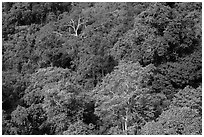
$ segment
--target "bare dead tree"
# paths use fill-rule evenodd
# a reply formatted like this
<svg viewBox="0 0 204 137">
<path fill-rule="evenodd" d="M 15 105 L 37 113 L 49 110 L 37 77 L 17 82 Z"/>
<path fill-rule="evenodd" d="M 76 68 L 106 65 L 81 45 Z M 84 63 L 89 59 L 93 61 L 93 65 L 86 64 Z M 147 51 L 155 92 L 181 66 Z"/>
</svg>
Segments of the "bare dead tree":
<svg viewBox="0 0 204 137">
<path fill-rule="evenodd" d="M 83 25 L 87 22 L 86 21 L 82 21 L 81 17 L 79 17 L 77 21 L 74 21 L 72 18 L 68 25 L 65 25 L 70 28 L 74 31 L 74 34 L 71 35 L 77 36 L 79 35 L 78 32 L 78 31 L 82 25 Z"/>
</svg>

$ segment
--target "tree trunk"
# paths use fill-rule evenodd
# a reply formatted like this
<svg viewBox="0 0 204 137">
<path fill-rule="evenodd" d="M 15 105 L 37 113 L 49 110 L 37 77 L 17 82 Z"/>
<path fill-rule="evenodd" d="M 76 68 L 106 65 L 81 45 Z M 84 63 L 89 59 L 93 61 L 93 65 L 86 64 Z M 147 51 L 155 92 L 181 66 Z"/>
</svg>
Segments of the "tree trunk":
<svg viewBox="0 0 204 137">
<path fill-rule="evenodd" d="M 127 126 L 128 122 L 128 108 L 126 108 L 126 115 L 124 121 L 125 119 L 124 123 L 124 127 L 125 133 L 127 135 L 128 124 Z"/>
<path fill-rule="evenodd" d="M 75 36 L 78 36 L 78 32 L 77 34 L 78 29 L 76 29 L 75 32 Z"/>
</svg>

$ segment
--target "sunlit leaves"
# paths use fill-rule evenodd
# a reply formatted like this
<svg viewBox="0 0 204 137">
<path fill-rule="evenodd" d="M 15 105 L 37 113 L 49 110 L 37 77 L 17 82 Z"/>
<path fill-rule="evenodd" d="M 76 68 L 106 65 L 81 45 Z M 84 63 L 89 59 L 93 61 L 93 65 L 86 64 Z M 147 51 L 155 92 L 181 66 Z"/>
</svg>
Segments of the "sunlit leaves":
<svg viewBox="0 0 204 137">
<path fill-rule="evenodd" d="M 3 3 L 2 11 L 3 39 L 2 49 L 3 53 L 3 92 L 3 134 L 81 134 L 85 135 L 94 134 L 125 134 L 165 134 L 200 134 L 202 103 L 201 99 L 202 67 L 202 39 L 202 23 L 201 18 L 202 3 L 178 3 L 174 2 L 156 3 L 129 3 L 124 2 L 116 3 L 84 3 L 72 2 L 68 3 L 54 2 L 20 3 Z"/>
<path fill-rule="evenodd" d="M 103 117 L 104 122 L 109 124 L 113 124 L 115 126 L 124 126 L 124 123 L 122 119 L 126 119 L 128 116 L 128 121 L 129 125 L 127 126 L 133 125 L 131 124 L 135 125 L 133 121 L 138 122 L 138 125 L 139 124 L 143 123 L 146 118 L 146 117 L 141 116 L 143 115 L 142 109 L 146 105 L 148 105 L 141 101 L 144 100 L 149 100 L 148 92 L 149 92 L 148 88 L 145 88 L 148 83 L 148 79 L 151 75 L 151 70 L 154 68 L 151 65 L 144 68 L 143 68 L 137 63 L 125 62 L 121 62 L 117 68 L 110 74 L 106 76 L 103 80 L 103 82 L 92 91 L 97 105 L 96 112 L 100 117 Z M 148 114 L 150 110 L 147 106 L 147 112 Z M 134 120 L 130 123 L 130 119 Z M 124 130 L 123 128 L 121 129 L 120 127 L 120 130 Z M 151 116 L 146 116 L 149 117 L 153 117 Z M 140 111 L 141 109 L 141 112 L 137 112 Z"/>
<path fill-rule="evenodd" d="M 200 85 L 197 89 L 195 89 L 191 87 L 188 86 L 186 87 L 182 90 L 181 90 L 177 93 L 173 99 L 172 104 L 176 106 L 183 107 L 188 107 L 190 108 L 199 110 L 200 114 L 202 110 L 202 89 Z"/>
<path fill-rule="evenodd" d="M 162 113 L 156 122 L 154 121 L 147 123 L 142 129 L 141 133 L 147 135 L 194 135 L 201 134 L 201 126 L 202 124 L 201 117 L 199 117 L 197 112 L 195 110 L 185 107 L 181 108 L 177 107 L 173 107 L 168 110 Z"/>
<path fill-rule="evenodd" d="M 91 124 L 89 125 L 84 124 L 83 122 L 79 120 L 78 122 L 77 120 L 77 122 L 73 124 L 68 127 L 68 130 L 64 131 L 63 134 L 64 135 L 89 135 L 93 133 L 94 125 Z"/>
<path fill-rule="evenodd" d="M 67 79 L 71 78 L 71 75 L 70 70 L 66 69 L 54 68 L 49 67 L 51 68 L 44 69 L 40 69 L 35 73 L 33 75 L 32 74 L 30 80 L 31 82 L 30 86 L 25 90 L 24 100 L 28 105 L 42 103 L 44 96 L 44 94 L 42 90 L 47 84 L 51 84 L 62 80 L 63 79 Z"/>
</svg>

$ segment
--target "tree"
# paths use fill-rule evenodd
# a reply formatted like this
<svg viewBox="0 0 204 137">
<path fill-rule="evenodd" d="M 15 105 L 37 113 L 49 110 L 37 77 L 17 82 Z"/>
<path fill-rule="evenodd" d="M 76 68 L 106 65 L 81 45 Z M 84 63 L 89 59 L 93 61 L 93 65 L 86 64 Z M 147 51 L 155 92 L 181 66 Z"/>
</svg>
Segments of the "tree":
<svg viewBox="0 0 204 137">
<path fill-rule="evenodd" d="M 50 68 L 44 69 L 39 69 L 36 73 L 31 76 L 31 84 L 26 90 L 23 100 L 25 104 L 29 109 L 33 106 L 40 106 L 43 111 L 46 118 L 42 123 L 42 125 L 40 126 L 43 133 L 52 134 L 61 134 L 68 129 L 70 125 L 78 121 L 78 120 L 87 121 L 88 116 L 83 114 L 87 113 L 94 117 L 93 112 L 89 112 L 90 110 L 86 104 L 90 101 L 85 93 L 85 92 L 76 82 L 73 75 L 69 69 L 55 68 Z M 41 123 L 36 120 L 36 123 Z M 39 113 L 36 109 L 36 113 Z M 93 122 L 90 119 L 89 122 Z M 33 111 L 32 113 L 29 115 L 32 115 Z M 46 130 L 45 132 L 45 128 L 47 128 Z"/>
<path fill-rule="evenodd" d="M 161 34 L 165 27 L 166 27 L 170 17 L 167 13 L 171 12 L 169 8 L 165 6 L 164 6 L 160 3 L 151 3 L 149 7 L 144 11 L 139 14 L 139 15 L 135 17 L 134 21 L 134 25 L 133 29 L 128 31 L 121 40 L 118 41 L 111 50 L 113 55 L 118 59 L 125 59 L 134 61 L 138 61 L 143 65 L 147 65 L 151 63 L 158 65 L 163 60 L 159 59 L 164 55 L 168 48 L 168 44 L 164 39 Z"/>
<path fill-rule="evenodd" d="M 154 121 L 146 123 L 146 125 L 142 128 L 141 133 L 141 134 L 146 135 L 198 135 L 202 134 L 202 132 L 201 128 L 202 122 L 201 117 L 199 117 L 197 111 L 193 109 L 191 109 L 187 107 L 179 108 L 181 107 L 173 107 L 168 110 L 163 112 L 160 116 L 156 122 Z"/>
<path fill-rule="evenodd" d="M 200 11 L 199 6 L 195 4 L 192 5 L 198 8 L 194 11 L 189 11 L 189 14 L 183 11 L 181 13 L 179 8 L 175 8 L 175 9 L 161 3 L 151 3 L 147 9 L 139 14 L 139 15 L 135 17 L 135 21 L 133 29 L 128 31 L 114 46 L 111 50 L 113 56 L 117 59 L 121 59 L 134 60 L 138 61 L 143 65 L 147 65 L 151 63 L 155 64 L 157 66 L 161 64 L 165 63 L 169 61 L 177 61 L 181 57 L 185 56 L 192 53 L 200 43 L 200 33 Z M 184 11 L 187 5 L 184 4 Z M 199 12 L 198 14 L 195 13 Z"/>
<path fill-rule="evenodd" d="M 2 75 L 2 98 L 3 96 L 2 103 L 2 109 L 9 112 L 11 111 L 12 112 L 21 102 L 20 100 L 24 95 L 25 94 L 24 91 L 27 87 L 29 84 L 29 80 L 27 76 L 24 76 L 18 73 L 11 71 L 7 71 L 9 72 L 3 72 Z"/>
<path fill-rule="evenodd" d="M 64 131 L 63 134 L 64 135 L 89 135 L 93 134 L 94 125 L 91 124 L 89 125 L 84 124 L 82 121 L 77 121 L 77 122 L 69 126 L 68 130 Z"/>
<path fill-rule="evenodd" d="M 189 86 L 185 87 L 182 91 L 181 89 L 178 93 L 176 93 L 174 98 L 173 99 L 172 103 L 174 106 L 181 107 L 188 107 L 192 109 L 195 109 L 199 111 L 199 114 L 203 113 L 202 112 L 202 89 L 200 85 L 199 87 L 195 89 Z"/>
<path fill-rule="evenodd" d="M 196 87 L 198 87 L 201 82 L 201 62 L 201 51 L 199 50 L 197 51 L 196 51 L 190 55 L 185 57 L 186 58 L 179 59 L 179 61 L 175 62 L 169 62 L 165 64 L 162 64 L 158 69 L 162 74 L 167 76 L 170 80 L 174 88 L 183 88 L 188 85 Z M 186 67 L 187 66 L 189 67 Z"/>
<path fill-rule="evenodd" d="M 81 32 L 82 30 L 82 28 L 86 27 L 86 17 L 83 15 L 82 10 L 83 10 L 82 7 L 78 6 L 80 7 L 75 6 L 74 8 L 73 6 L 74 10 L 72 10 L 71 14 L 66 14 L 66 13 L 61 15 L 59 22 L 60 24 L 60 28 L 61 30 L 65 30 L 70 34 L 77 37 Z"/>
<path fill-rule="evenodd" d="M 65 42 L 67 39 L 60 34 L 56 33 L 57 27 L 55 24 L 56 23 L 50 23 L 41 28 L 40 32 L 37 33 L 36 43 L 36 47 L 34 51 L 35 51 L 36 55 L 39 59 L 38 61 L 39 67 L 43 67 L 54 66 L 66 68 L 71 68 L 71 60 L 72 62 L 71 54 L 69 54 L 69 48 L 72 48 L 68 46 L 67 46 Z"/>
<path fill-rule="evenodd" d="M 50 68 L 46 69 L 41 69 L 39 70 L 35 73 L 30 76 L 30 82 L 29 86 L 25 89 L 24 93 L 20 98 L 18 102 L 20 102 L 18 107 L 12 112 L 12 119 L 11 119 L 14 123 L 13 127 L 18 131 L 16 131 L 17 133 L 15 134 L 43 134 L 47 133 L 48 134 L 52 134 L 49 124 L 47 124 L 47 114 L 43 107 L 44 100 L 45 96 L 44 86 L 45 86 L 52 83 L 60 81 L 60 80 L 70 78 L 70 74 L 71 75 L 69 70 L 53 68 Z M 17 117 L 20 115 L 22 117 Z M 11 127 L 11 129 L 9 129 L 13 132 Z M 26 126 L 29 125 L 28 127 Z"/>
<path fill-rule="evenodd" d="M 29 85 L 25 91 L 25 95 L 23 97 L 24 102 L 28 105 L 31 106 L 33 104 L 38 104 L 43 102 L 44 96 L 44 92 L 43 90 L 44 86 L 45 86 L 52 83 L 60 81 L 63 79 L 65 80 L 73 77 L 69 69 L 55 68 L 50 67 L 45 69 L 40 69 L 35 73 L 31 75 L 30 80 L 31 84 Z"/>
<path fill-rule="evenodd" d="M 148 87 L 149 81 L 152 75 L 152 70 L 155 68 L 151 65 L 143 68 L 137 63 L 127 62 L 121 62 L 113 72 L 109 74 L 104 78 L 102 83 L 95 88 L 92 92 L 93 96 L 96 101 L 96 114 L 101 117 L 105 127 L 106 124 L 106 130 L 105 134 L 109 131 L 111 127 L 118 128 L 120 134 L 121 133 L 128 134 L 129 127 L 135 129 L 134 135 L 137 130 L 137 128 L 142 126 L 146 121 L 153 119 L 159 115 L 156 113 L 161 113 L 162 109 L 160 105 L 162 101 L 166 99 L 165 95 L 159 94 L 154 94 L 150 95 L 151 91 Z"/>
<path fill-rule="evenodd" d="M 35 134 L 36 135 L 45 133 L 44 132 L 42 127 L 41 129 L 41 127 L 46 119 L 46 117 L 45 113 L 42 108 L 41 104 L 37 104 L 39 105 L 33 105 L 28 108 L 23 107 L 21 106 L 17 106 L 16 110 L 11 113 L 11 120 L 12 126 L 10 128 L 10 132 L 14 132 L 13 129 L 15 129 L 16 130 L 14 134 L 23 135 L 28 134 L 26 135 L 30 135 Z"/>
<path fill-rule="evenodd" d="M 52 127 L 53 132 L 54 130 L 54 134 L 61 134 L 73 123 L 83 118 L 83 111 L 84 105 L 83 96 L 80 96 L 81 89 L 72 83 L 70 82 L 60 81 L 57 83 L 52 83 L 52 85 L 48 85 L 44 88 L 45 92 L 45 96 L 44 100 L 43 107 L 46 112 L 48 117 L 47 121 Z"/>
<path fill-rule="evenodd" d="M 166 134 L 181 134 L 200 134 L 200 118 L 202 114 L 201 92 L 202 74 L 202 2 L 184 3 L 169 2 L 159 3 L 113 2 L 109 3 L 99 2 L 82 3 L 78 2 L 70 2 L 66 3 L 58 2 L 18 2 L 10 3 L 4 2 L 2 8 L 2 84 L 3 134 L 102 134 L 115 135 L 122 134 L 126 135 L 144 134 Z M 172 124 L 168 118 L 175 120 Z M 167 123 L 161 123 L 162 119 Z M 178 123 L 175 122 L 178 118 Z"/>
</svg>

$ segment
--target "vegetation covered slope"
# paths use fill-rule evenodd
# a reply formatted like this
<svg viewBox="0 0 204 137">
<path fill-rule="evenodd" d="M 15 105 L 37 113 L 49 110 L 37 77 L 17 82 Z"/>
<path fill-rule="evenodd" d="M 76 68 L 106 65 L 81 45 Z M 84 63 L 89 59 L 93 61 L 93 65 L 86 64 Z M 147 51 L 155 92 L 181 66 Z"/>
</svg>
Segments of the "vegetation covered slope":
<svg viewBox="0 0 204 137">
<path fill-rule="evenodd" d="M 72 2 L 2 2 L 2 9 L 2 110 L 2 134 L 13 135 L 97 135 L 112 135 L 122 134 L 127 135 L 168 134 L 172 135 L 179 134 L 189 135 L 202 134 L 202 27 L 202 3 L 184 3 L 166 2 L 162 3 L 120 2 L 109 3 L 91 2 L 78 3 Z"/>
</svg>

